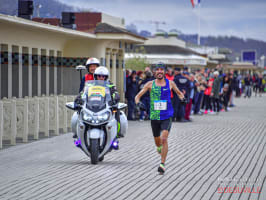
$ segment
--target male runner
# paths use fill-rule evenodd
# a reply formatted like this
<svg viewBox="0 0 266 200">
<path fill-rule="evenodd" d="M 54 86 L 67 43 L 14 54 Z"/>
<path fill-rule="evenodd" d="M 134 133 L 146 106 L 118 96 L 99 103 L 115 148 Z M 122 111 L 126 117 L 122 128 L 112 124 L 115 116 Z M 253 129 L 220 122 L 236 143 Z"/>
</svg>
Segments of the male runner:
<svg viewBox="0 0 266 200">
<path fill-rule="evenodd" d="M 135 100 L 135 104 L 139 104 L 141 98 L 148 90 L 150 93 L 150 113 L 151 125 L 154 138 L 158 153 L 161 155 L 161 164 L 159 165 L 158 172 L 162 175 L 165 171 L 165 163 L 168 151 L 168 135 L 170 131 L 172 120 L 173 112 L 173 108 L 171 102 L 171 89 L 178 95 L 180 99 L 184 99 L 183 93 L 179 90 L 174 82 L 169 80 L 165 79 L 165 68 L 164 64 L 160 63 L 155 66 L 155 80 L 150 81 L 146 83 L 141 91 L 136 95 Z"/>
</svg>

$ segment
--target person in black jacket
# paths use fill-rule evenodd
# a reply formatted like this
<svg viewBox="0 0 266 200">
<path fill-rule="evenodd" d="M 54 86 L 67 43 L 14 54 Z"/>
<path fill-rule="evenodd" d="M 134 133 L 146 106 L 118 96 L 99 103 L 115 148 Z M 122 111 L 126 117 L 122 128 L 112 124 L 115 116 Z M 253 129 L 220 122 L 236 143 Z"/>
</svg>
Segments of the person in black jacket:
<svg viewBox="0 0 266 200">
<path fill-rule="evenodd" d="M 136 78 L 136 71 L 132 71 L 131 75 L 126 79 L 126 96 L 128 103 L 128 120 L 134 120 L 135 118 L 134 114 L 135 106 L 135 100 L 134 100 L 136 95 L 138 91 L 138 84 Z"/>
<path fill-rule="evenodd" d="M 244 80 L 245 88 L 245 93 L 244 97 L 245 99 L 247 95 L 250 99 L 251 95 L 251 89 L 253 82 L 251 77 L 249 73 L 245 78 Z"/>
<path fill-rule="evenodd" d="M 148 117 L 150 113 L 150 94 L 151 93 L 147 92 L 141 97 L 140 101 L 145 105 L 146 111 L 145 109 L 146 113 Z M 145 84 L 150 81 L 153 80 L 152 76 L 152 72 L 150 71 L 145 71 L 145 77 L 143 81 L 142 79 L 139 83 L 139 91 L 142 90 Z M 140 116 L 140 121 L 143 121 L 145 119 L 144 112 L 142 109 Z"/>
<path fill-rule="evenodd" d="M 174 81 L 177 86 L 183 93 L 186 99 L 189 99 L 190 97 L 190 81 L 184 76 L 180 74 L 179 74 L 175 76 Z M 177 109 L 176 117 L 175 115 L 173 118 L 176 118 L 176 121 L 184 122 L 188 122 L 188 120 L 184 119 L 185 113 L 185 106 L 180 100 L 177 96 L 177 95 L 174 94 L 174 98 L 177 103 L 176 104 L 175 109 Z M 185 73 L 187 73 L 186 71 Z"/>
</svg>

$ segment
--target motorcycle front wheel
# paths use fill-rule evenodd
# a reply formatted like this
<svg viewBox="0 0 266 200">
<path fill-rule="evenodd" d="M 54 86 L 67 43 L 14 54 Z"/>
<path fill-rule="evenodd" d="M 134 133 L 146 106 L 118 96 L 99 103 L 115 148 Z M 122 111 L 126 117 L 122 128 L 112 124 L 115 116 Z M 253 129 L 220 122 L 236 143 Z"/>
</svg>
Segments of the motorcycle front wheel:
<svg viewBox="0 0 266 200">
<path fill-rule="evenodd" d="M 91 164 L 96 164 L 98 163 L 99 149 L 99 140 L 97 139 L 90 139 L 90 148 L 91 160 Z"/>
</svg>

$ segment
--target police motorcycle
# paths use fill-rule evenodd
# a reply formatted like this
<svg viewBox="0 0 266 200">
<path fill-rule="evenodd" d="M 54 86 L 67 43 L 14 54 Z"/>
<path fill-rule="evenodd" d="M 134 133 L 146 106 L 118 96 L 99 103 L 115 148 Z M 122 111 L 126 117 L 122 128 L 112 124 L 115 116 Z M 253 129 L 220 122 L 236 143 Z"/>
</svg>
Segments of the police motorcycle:
<svg viewBox="0 0 266 200">
<path fill-rule="evenodd" d="M 121 110 L 127 107 L 127 104 L 122 103 L 118 103 L 114 104 L 112 100 L 110 88 L 108 86 L 109 82 L 101 80 L 92 80 L 85 83 L 83 94 L 81 96 L 82 102 L 80 103 L 70 102 L 66 103 L 66 107 L 73 110 L 77 111 L 72 119 L 71 124 L 72 128 L 72 132 L 76 132 L 77 136 L 73 143 L 82 150 L 85 154 L 91 158 L 91 163 L 96 165 L 99 161 L 103 161 L 105 155 L 113 150 L 117 150 L 119 147 L 117 136 L 119 137 L 123 137 L 126 135 L 128 127 L 128 122 L 125 113 Z M 117 114 L 118 111 L 121 122 L 117 122 L 115 115 Z"/>
</svg>

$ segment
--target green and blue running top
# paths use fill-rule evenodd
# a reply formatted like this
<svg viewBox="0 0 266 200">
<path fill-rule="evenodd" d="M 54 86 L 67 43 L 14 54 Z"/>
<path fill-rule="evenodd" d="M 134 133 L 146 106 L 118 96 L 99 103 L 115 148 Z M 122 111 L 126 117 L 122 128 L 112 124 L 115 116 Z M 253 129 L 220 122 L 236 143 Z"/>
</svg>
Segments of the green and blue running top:
<svg viewBox="0 0 266 200">
<path fill-rule="evenodd" d="M 165 79 L 166 83 L 166 85 L 162 87 L 155 84 L 155 79 L 152 84 L 152 88 L 150 94 L 150 119 L 153 120 L 163 120 L 168 119 L 173 116 L 174 111 L 171 103 L 171 93 L 169 80 Z M 161 109 L 155 108 L 156 103 L 158 106 L 158 103 L 165 106 Z"/>
</svg>

